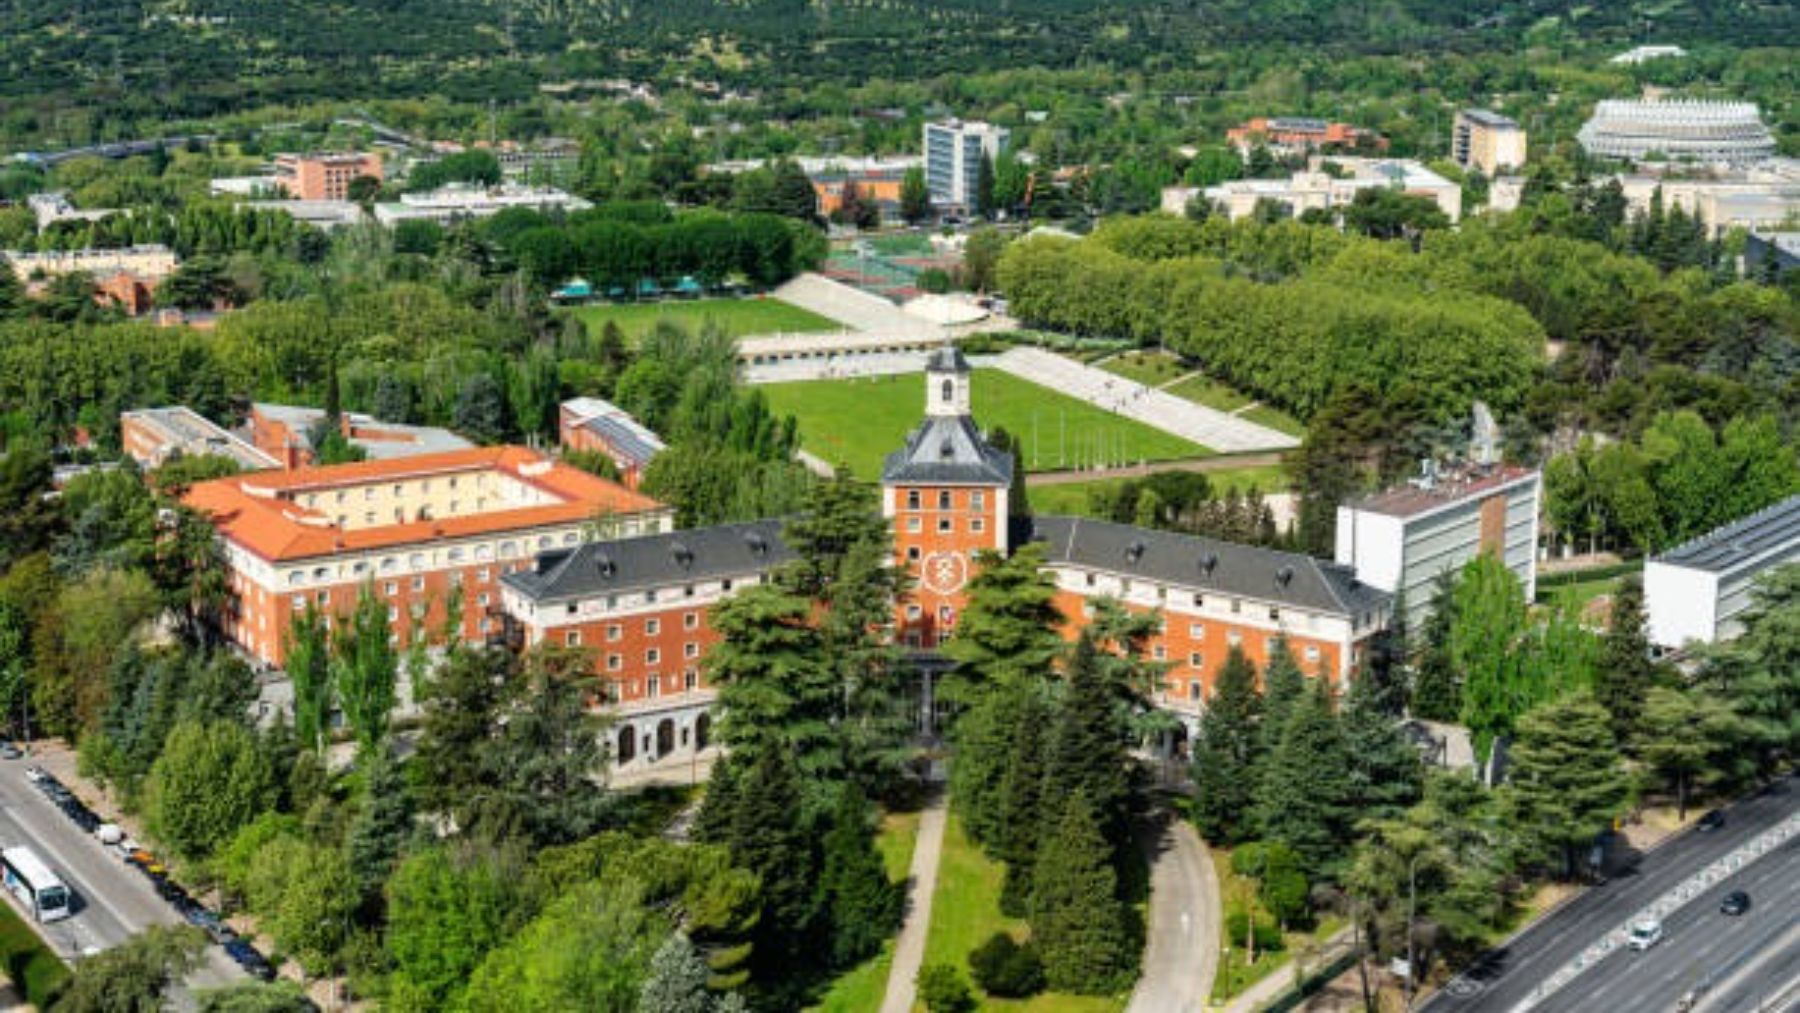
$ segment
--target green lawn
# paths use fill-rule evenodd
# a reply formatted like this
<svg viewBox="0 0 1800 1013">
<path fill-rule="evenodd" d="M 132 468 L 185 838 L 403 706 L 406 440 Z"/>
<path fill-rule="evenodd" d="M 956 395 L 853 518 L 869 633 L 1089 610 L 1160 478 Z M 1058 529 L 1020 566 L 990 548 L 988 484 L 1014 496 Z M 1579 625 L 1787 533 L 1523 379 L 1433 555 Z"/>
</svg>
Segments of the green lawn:
<svg viewBox="0 0 1800 1013">
<path fill-rule="evenodd" d="M 1252 399 L 1218 381 L 1200 374 L 1167 388 L 1167 393 L 1221 411 L 1234 411 L 1252 403 Z"/>
<path fill-rule="evenodd" d="M 1092 491 L 1115 488 L 1126 478 L 1112 478 L 1083 482 L 1031 487 L 1028 491 L 1030 506 L 1035 513 L 1079 516 L 1094 516 L 1090 505 Z M 1208 472 L 1206 477 L 1220 496 L 1233 487 L 1244 493 L 1254 489 L 1266 494 L 1287 491 L 1289 480 L 1281 466 L 1263 466 Z"/>
<path fill-rule="evenodd" d="M 634 343 L 663 320 L 691 330 L 696 330 L 709 324 L 721 328 L 731 337 L 779 333 L 830 332 L 845 329 L 839 323 L 771 297 L 740 298 L 590 305 L 571 310 L 596 335 L 608 320 L 617 323 L 629 343 Z"/>
<path fill-rule="evenodd" d="M 1133 351 L 1121 354 L 1098 364 L 1099 368 L 1145 385 L 1157 386 L 1179 377 L 1192 370 L 1182 364 L 1176 357 L 1160 352 Z"/>
<path fill-rule="evenodd" d="M 1115 462 L 1185 458 L 1209 455 L 1208 449 L 995 369 L 980 369 L 973 376 L 973 411 L 978 424 L 987 429 L 1002 427 L 1023 441 L 1025 463 L 1031 470 L 1048 470 L 1103 459 Z M 845 380 L 810 381 L 761 386 L 777 415 L 796 415 L 804 448 L 828 461 L 848 463 L 858 477 L 878 477 L 883 456 L 899 447 L 924 415 L 924 380 L 920 374 Z"/>
<path fill-rule="evenodd" d="M 0 961 L 4 961 L 4 970 L 26 1001 L 41 1009 L 46 1008 L 70 978 L 70 970 L 43 943 L 30 927 L 18 916 L 10 905 L 0 901 Z"/>
<path fill-rule="evenodd" d="M 1008 918 L 999 912 L 999 897 L 1003 868 L 990 860 L 964 834 L 958 816 L 952 811 L 947 823 L 924 958 L 925 967 L 938 962 L 953 965 L 973 984 L 967 962 L 967 954 L 998 931 L 1007 931 L 1022 941 L 1029 933 L 1024 920 Z M 1115 1013 L 1125 1007 L 1124 998 L 1077 996 L 1045 993 L 1027 1000 L 1004 1000 L 982 997 L 981 1010 L 1007 1010 L 1022 1013 Z"/>
<path fill-rule="evenodd" d="M 1540 585 L 1537 592 L 1537 603 L 1560 611 L 1577 612 L 1598 596 L 1615 594 L 1624 580 L 1621 576 L 1614 576 L 1568 584 Z"/>
<path fill-rule="evenodd" d="M 812 1010 L 816 1013 L 862 1013 L 879 1009 L 884 994 L 892 960 L 893 944 L 891 940 L 884 944 L 880 953 L 840 976 Z M 887 813 L 875 843 L 891 880 L 898 883 L 908 878 L 919 825 L 919 813 Z"/>
<path fill-rule="evenodd" d="M 1239 417 L 1247 421 L 1262 425 L 1286 434 L 1304 438 L 1306 431 L 1304 424 L 1287 413 L 1281 410 L 1268 405 L 1258 405 L 1241 413 Z"/>
</svg>

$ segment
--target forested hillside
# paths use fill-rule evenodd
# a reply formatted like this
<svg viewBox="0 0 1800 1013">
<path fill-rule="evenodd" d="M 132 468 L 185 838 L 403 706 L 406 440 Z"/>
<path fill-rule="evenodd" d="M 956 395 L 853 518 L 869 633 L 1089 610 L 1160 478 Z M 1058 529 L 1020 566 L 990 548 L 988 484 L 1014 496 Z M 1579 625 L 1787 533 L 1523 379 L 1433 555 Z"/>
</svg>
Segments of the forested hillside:
<svg viewBox="0 0 1800 1013">
<path fill-rule="evenodd" d="M 15 100 L 3 114 L 9 135 L 31 135 L 70 108 L 85 108 L 112 122 L 213 116 L 259 104 L 436 95 L 455 101 L 518 101 L 530 97 L 541 83 L 611 76 L 662 79 L 684 74 L 729 86 L 768 88 L 810 83 L 864 84 L 873 78 L 908 79 L 1021 67 L 1071 68 L 1084 65 L 1177 71 L 1198 54 L 1289 46 L 1353 55 L 1431 50 L 1473 52 L 1521 45 L 1613 45 L 1654 35 L 1661 41 L 1756 46 L 1800 36 L 1800 6 L 1763 0 L 1686 0 L 1583 4 L 1568 0 L 1209 0 L 669 0 L 647 3 L 611 0 L 3 0 L 0 4 L 0 94 Z"/>
</svg>

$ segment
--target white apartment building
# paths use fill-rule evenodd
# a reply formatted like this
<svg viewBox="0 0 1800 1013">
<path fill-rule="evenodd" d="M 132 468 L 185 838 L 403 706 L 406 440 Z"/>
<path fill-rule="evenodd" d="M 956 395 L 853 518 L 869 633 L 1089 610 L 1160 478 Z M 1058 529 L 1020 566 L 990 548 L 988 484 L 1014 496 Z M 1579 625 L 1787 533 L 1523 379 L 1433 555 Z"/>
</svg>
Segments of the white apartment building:
<svg viewBox="0 0 1800 1013">
<path fill-rule="evenodd" d="M 1470 464 L 1440 472 L 1434 467 L 1406 485 L 1337 508 L 1335 560 L 1354 569 L 1358 579 L 1383 591 L 1404 595 L 1408 629 L 1417 629 L 1427 616 L 1435 581 L 1445 572 L 1455 572 L 1484 551 L 1496 555 L 1520 578 L 1527 602 L 1535 596 L 1536 555 L 1541 497 L 1541 473 L 1531 468 Z"/>
<path fill-rule="evenodd" d="M 951 120 L 924 124 L 923 141 L 925 176 L 933 203 L 941 209 L 948 208 L 967 210 L 973 206 L 978 188 L 979 170 L 983 157 L 995 162 L 1009 148 L 1010 130 L 985 122 Z"/>
<path fill-rule="evenodd" d="M 464 219 L 488 217 L 508 208 L 520 207 L 543 211 L 559 210 L 576 211 L 591 208 L 591 203 L 559 189 L 508 184 L 492 187 L 452 184 L 433 191 L 403 194 L 398 202 L 377 204 L 374 208 L 375 218 L 386 227 L 405 220 L 422 219 L 444 224 Z"/>
<path fill-rule="evenodd" d="M 1452 146 L 1452 159 L 1465 170 L 1475 169 L 1492 178 L 1507 169 L 1518 169 L 1526 164 L 1526 132 L 1515 120 L 1492 111 L 1480 109 L 1465 109 L 1458 112 L 1453 123 Z"/>
</svg>

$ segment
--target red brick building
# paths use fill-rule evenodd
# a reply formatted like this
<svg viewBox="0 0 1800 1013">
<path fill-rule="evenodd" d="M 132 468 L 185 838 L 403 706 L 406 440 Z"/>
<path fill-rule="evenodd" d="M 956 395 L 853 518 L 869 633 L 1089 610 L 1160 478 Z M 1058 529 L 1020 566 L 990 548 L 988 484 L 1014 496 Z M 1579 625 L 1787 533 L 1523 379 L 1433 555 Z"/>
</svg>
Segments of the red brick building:
<svg viewBox="0 0 1800 1013">
<path fill-rule="evenodd" d="M 211 517 L 223 544 L 233 599 L 222 631 L 250 655 L 269 665 L 281 665 L 292 617 L 313 605 L 329 616 L 347 615 L 366 586 L 387 602 L 396 642 L 404 645 L 415 631 L 442 631 L 449 602 L 460 600 L 461 615 L 453 625 L 464 639 L 478 641 L 502 632 L 500 580 L 507 572 L 528 567 L 536 556 L 593 538 L 596 518 L 604 515 L 612 533 L 634 535 L 668 530 L 673 512 L 658 502 L 522 447 L 491 447 L 341 465 L 239 475 L 195 484 L 183 502 Z"/>
<path fill-rule="evenodd" d="M 1385 151 L 1389 142 L 1376 132 L 1347 124 L 1306 117 L 1257 117 L 1227 131 L 1227 141 L 1242 153 L 1248 153 L 1252 147 L 1260 144 L 1279 154 L 1300 154 L 1329 149 L 1349 151 L 1358 148 Z"/>
<path fill-rule="evenodd" d="M 295 199 L 311 201 L 343 201 L 349 199 L 348 188 L 351 182 L 360 177 L 368 177 L 380 182 L 384 177 L 380 155 L 372 153 L 344 152 L 345 153 L 279 154 L 275 161 L 275 184 Z"/>
<path fill-rule="evenodd" d="M 1231 647 L 1238 647 L 1261 668 L 1280 636 L 1308 675 L 1343 682 L 1388 618 L 1392 597 L 1357 581 L 1350 568 L 1306 556 L 1086 519 L 1041 516 L 1020 527 L 1020 536 L 1042 543 L 1070 638 L 1086 623 L 1096 597 L 1115 599 L 1134 612 L 1159 611 L 1164 621 L 1148 650 L 1169 669 L 1156 701 L 1192 726 Z M 530 641 L 589 649 L 619 718 L 612 749 L 621 770 L 694 754 L 706 746 L 714 693 L 706 681 L 705 654 L 717 638 L 707 619 L 713 605 L 793 559 L 776 520 L 561 546 L 503 577 L 505 611 Z M 926 375 L 926 418 L 883 466 L 882 511 L 892 524 L 895 561 L 915 578 L 911 592 L 896 602 L 895 635 L 925 663 L 956 627 L 979 550 L 1012 551 L 1008 495 L 1014 461 L 986 441 L 969 414 L 969 366 L 952 347 L 933 354 Z M 932 663 L 918 687 L 922 721 L 930 721 Z"/>
<path fill-rule="evenodd" d="M 559 442 L 564 449 L 598 452 L 607 456 L 613 463 L 623 483 L 629 488 L 638 489 L 649 462 L 666 448 L 662 439 L 622 409 L 603 399 L 583 397 L 563 402 L 559 408 Z"/>
</svg>

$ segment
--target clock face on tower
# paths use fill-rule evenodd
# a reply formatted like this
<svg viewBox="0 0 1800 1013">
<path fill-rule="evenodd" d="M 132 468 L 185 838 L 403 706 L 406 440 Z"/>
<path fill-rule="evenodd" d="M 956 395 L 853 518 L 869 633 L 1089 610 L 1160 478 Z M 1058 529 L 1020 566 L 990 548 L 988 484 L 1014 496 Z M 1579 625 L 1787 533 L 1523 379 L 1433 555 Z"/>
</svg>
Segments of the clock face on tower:
<svg viewBox="0 0 1800 1013">
<path fill-rule="evenodd" d="M 962 589 L 968 577 L 968 563 L 964 553 L 952 550 L 932 552 L 924 558 L 920 577 L 922 588 L 938 595 L 952 595 Z"/>
</svg>

